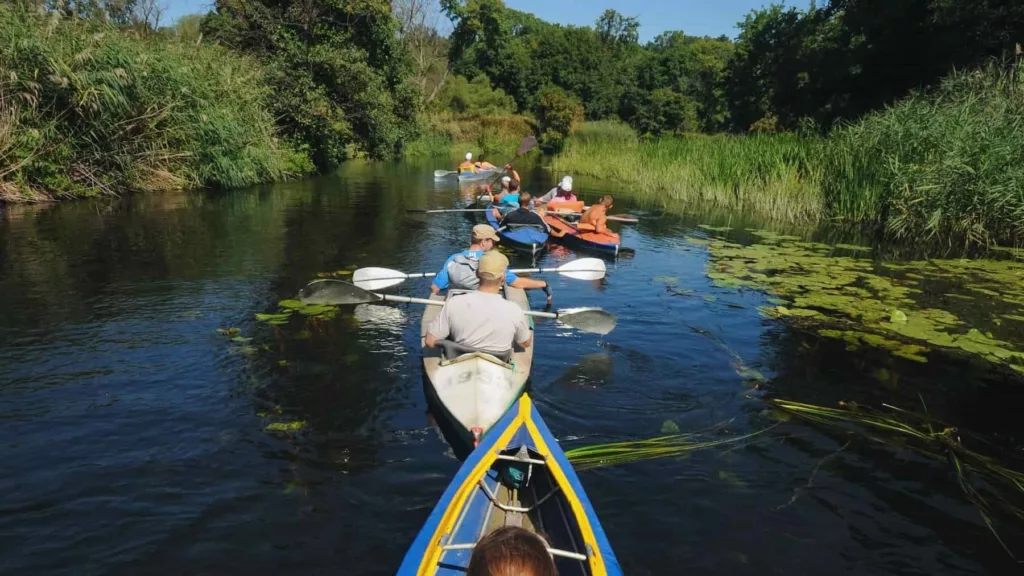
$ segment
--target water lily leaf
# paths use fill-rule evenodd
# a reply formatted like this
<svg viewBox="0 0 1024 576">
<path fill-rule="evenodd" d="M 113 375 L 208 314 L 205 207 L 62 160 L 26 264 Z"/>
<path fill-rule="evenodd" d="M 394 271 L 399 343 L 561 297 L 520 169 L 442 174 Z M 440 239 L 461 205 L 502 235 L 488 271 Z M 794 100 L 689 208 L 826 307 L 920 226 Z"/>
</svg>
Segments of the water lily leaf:
<svg viewBox="0 0 1024 576">
<path fill-rule="evenodd" d="M 246 343 L 252 340 L 252 338 L 248 337 L 234 336 L 236 337 L 231 338 L 230 340 L 231 342 L 242 343 Z"/>
<path fill-rule="evenodd" d="M 898 309 L 894 309 L 891 314 L 890 318 L 890 322 L 894 324 L 907 324 L 907 315 L 902 311 Z"/>
<path fill-rule="evenodd" d="M 283 313 L 274 314 L 258 313 L 254 315 L 257 321 L 265 322 L 284 321 L 288 320 L 292 312 L 293 311 L 289 310 Z"/>
<path fill-rule="evenodd" d="M 687 236 L 685 239 L 686 242 L 692 245 L 701 246 L 705 246 L 709 244 L 709 240 L 693 237 Z"/>
<path fill-rule="evenodd" d="M 676 434 L 680 433 L 680 429 L 676 423 L 670 420 L 663 421 L 661 428 L 661 433 L 666 434 Z"/>
<path fill-rule="evenodd" d="M 283 422 L 271 423 L 264 429 L 273 432 L 295 432 L 301 430 L 307 426 L 307 422 L 299 420 L 301 421 Z"/>
<path fill-rule="evenodd" d="M 241 331 L 237 328 L 232 328 L 217 328 L 216 331 L 218 334 L 228 336 L 235 336 Z"/>
<path fill-rule="evenodd" d="M 704 224 L 700 224 L 698 227 L 705 230 L 715 232 L 724 232 L 732 230 L 732 228 L 728 226 L 715 227 L 710 225 Z"/>
<path fill-rule="evenodd" d="M 840 249 L 854 251 L 871 251 L 870 247 L 856 245 L 846 244 L 836 244 L 835 247 Z"/>
<path fill-rule="evenodd" d="M 287 299 L 279 301 L 279 306 L 288 309 L 300 309 L 306 305 L 297 300 L 291 299 Z"/>
<path fill-rule="evenodd" d="M 318 304 L 316 305 L 310 305 L 298 309 L 298 312 L 307 316 L 315 316 L 324 314 L 336 310 L 334 306 Z"/>
</svg>

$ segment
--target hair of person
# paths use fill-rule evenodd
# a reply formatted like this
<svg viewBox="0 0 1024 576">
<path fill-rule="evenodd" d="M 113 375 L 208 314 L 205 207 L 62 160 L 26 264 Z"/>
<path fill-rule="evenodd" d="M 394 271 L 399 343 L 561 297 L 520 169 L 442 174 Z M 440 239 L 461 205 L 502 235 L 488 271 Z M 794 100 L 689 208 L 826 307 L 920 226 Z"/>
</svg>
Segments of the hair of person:
<svg viewBox="0 0 1024 576">
<path fill-rule="evenodd" d="M 520 527 L 506 526 L 497 529 L 481 539 L 474 548 L 466 574 L 470 576 L 557 576 L 558 572 L 548 551 L 546 543 L 541 537 Z"/>
<path fill-rule="evenodd" d="M 610 195 L 603 195 L 600 200 L 600 204 L 604 205 L 605 206 L 609 206 L 613 204 L 613 197 Z"/>
<path fill-rule="evenodd" d="M 520 193 L 518 200 L 520 207 L 527 207 L 532 199 L 531 195 L 526 191 Z"/>
<path fill-rule="evenodd" d="M 479 279 L 481 287 L 491 287 L 500 286 L 504 279 L 503 277 L 501 278 L 493 279 L 489 276 L 484 275 L 478 272 L 476 277 Z"/>
<path fill-rule="evenodd" d="M 482 242 L 488 238 L 480 238 L 475 235 L 471 234 L 471 244 L 478 244 Z"/>
<path fill-rule="evenodd" d="M 513 179 L 509 184 L 509 190 L 512 192 L 516 192 L 520 189 L 520 184 L 518 180 Z"/>
</svg>

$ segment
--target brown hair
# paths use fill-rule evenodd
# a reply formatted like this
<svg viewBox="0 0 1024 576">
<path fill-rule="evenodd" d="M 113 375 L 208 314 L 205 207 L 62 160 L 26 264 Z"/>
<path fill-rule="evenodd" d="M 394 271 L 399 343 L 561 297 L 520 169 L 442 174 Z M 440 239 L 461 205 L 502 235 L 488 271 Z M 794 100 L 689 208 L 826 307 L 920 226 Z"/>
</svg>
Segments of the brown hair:
<svg viewBox="0 0 1024 576">
<path fill-rule="evenodd" d="M 467 576 L 557 576 L 557 570 L 551 557 L 547 551 L 547 545 L 540 536 L 519 527 L 505 526 L 494 531 L 483 538 L 477 543 L 470 559 Z"/>
<path fill-rule="evenodd" d="M 605 195 L 600 198 L 600 199 L 599 203 L 607 207 L 607 206 L 611 206 L 613 203 L 613 199 L 611 195 Z"/>
<path fill-rule="evenodd" d="M 527 207 L 533 197 L 527 192 L 524 191 L 519 194 L 518 201 L 520 207 Z"/>
</svg>

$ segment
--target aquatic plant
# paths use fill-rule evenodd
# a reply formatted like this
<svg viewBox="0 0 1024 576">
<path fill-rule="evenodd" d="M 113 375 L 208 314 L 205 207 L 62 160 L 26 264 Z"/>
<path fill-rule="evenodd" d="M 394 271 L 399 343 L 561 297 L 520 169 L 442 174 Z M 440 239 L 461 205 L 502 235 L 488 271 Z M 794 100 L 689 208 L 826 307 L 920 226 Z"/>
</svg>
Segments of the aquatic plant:
<svg viewBox="0 0 1024 576">
<path fill-rule="evenodd" d="M 276 326 L 287 324 L 295 313 L 308 319 L 325 320 L 333 318 L 338 311 L 338 307 L 324 304 L 309 304 L 293 299 L 286 299 L 278 302 L 278 313 L 256 313 L 255 317 L 257 321 Z"/>
<path fill-rule="evenodd" d="M 670 434 L 650 439 L 613 442 L 573 448 L 566 451 L 566 456 L 577 470 L 585 470 L 600 467 L 625 464 L 663 458 L 678 457 L 693 451 L 713 448 L 747 441 L 771 429 L 770 427 L 746 434 L 722 438 L 713 438 L 713 434 L 720 434 L 727 422 L 712 429 L 699 432 Z M 673 422 L 669 421 L 661 427 L 663 431 L 679 427 Z"/>
<path fill-rule="evenodd" d="M 1016 318 L 1024 316 L 1024 263 L 1008 260 L 938 260 L 899 262 L 876 262 L 867 258 L 872 252 L 868 247 L 823 244 L 761 230 L 747 230 L 757 241 L 746 246 L 715 237 L 708 242 L 709 258 L 706 274 L 717 287 L 759 290 L 779 299 L 776 304 L 760 307 L 763 315 L 793 323 L 824 337 L 844 340 L 850 348 L 866 346 L 888 349 L 897 356 L 924 363 L 930 350 L 970 355 L 1024 373 L 1024 351 Z"/>
<path fill-rule="evenodd" d="M 926 412 L 922 414 L 885 405 L 886 411 L 859 404 L 843 402 L 836 408 L 821 406 L 781 399 L 768 399 L 768 403 L 777 409 L 817 424 L 838 428 L 849 433 L 900 449 L 908 449 L 929 459 L 950 464 L 957 481 L 967 499 L 978 509 L 983 521 L 1009 555 L 1017 559 L 996 528 L 996 514 L 1013 518 L 1018 521 L 1024 520 L 1024 510 L 1009 499 L 1024 496 L 1024 472 L 1009 467 L 997 459 L 971 448 L 966 445 L 987 446 L 985 440 L 966 431 L 932 419 Z"/>
</svg>

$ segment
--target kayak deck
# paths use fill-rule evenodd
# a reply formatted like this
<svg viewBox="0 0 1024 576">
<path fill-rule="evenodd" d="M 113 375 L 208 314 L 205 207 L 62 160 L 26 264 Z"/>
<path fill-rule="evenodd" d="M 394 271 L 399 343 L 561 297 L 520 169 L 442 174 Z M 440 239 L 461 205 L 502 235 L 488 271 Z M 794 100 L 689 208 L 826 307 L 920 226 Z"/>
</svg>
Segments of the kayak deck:
<svg viewBox="0 0 1024 576">
<path fill-rule="evenodd" d="M 495 230 L 500 238 L 502 245 L 534 255 L 538 254 L 545 249 L 549 234 L 537 227 L 529 226 L 523 226 L 503 229 L 492 211 L 488 209 L 484 214 L 487 221 Z"/>
<path fill-rule="evenodd" d="M 465 462 L 441 498 L 404 558 L 398 574 L 464 574 L 476 543 L 489 533 L 503 526 L 517 526 L 544 536 L 560 575 L 616 575 L 622 573 L 606 536 L 575 472 L 533 405 L 528 395 L 524 394 L 496 425 L 495 430 Z"/>
</svg>

